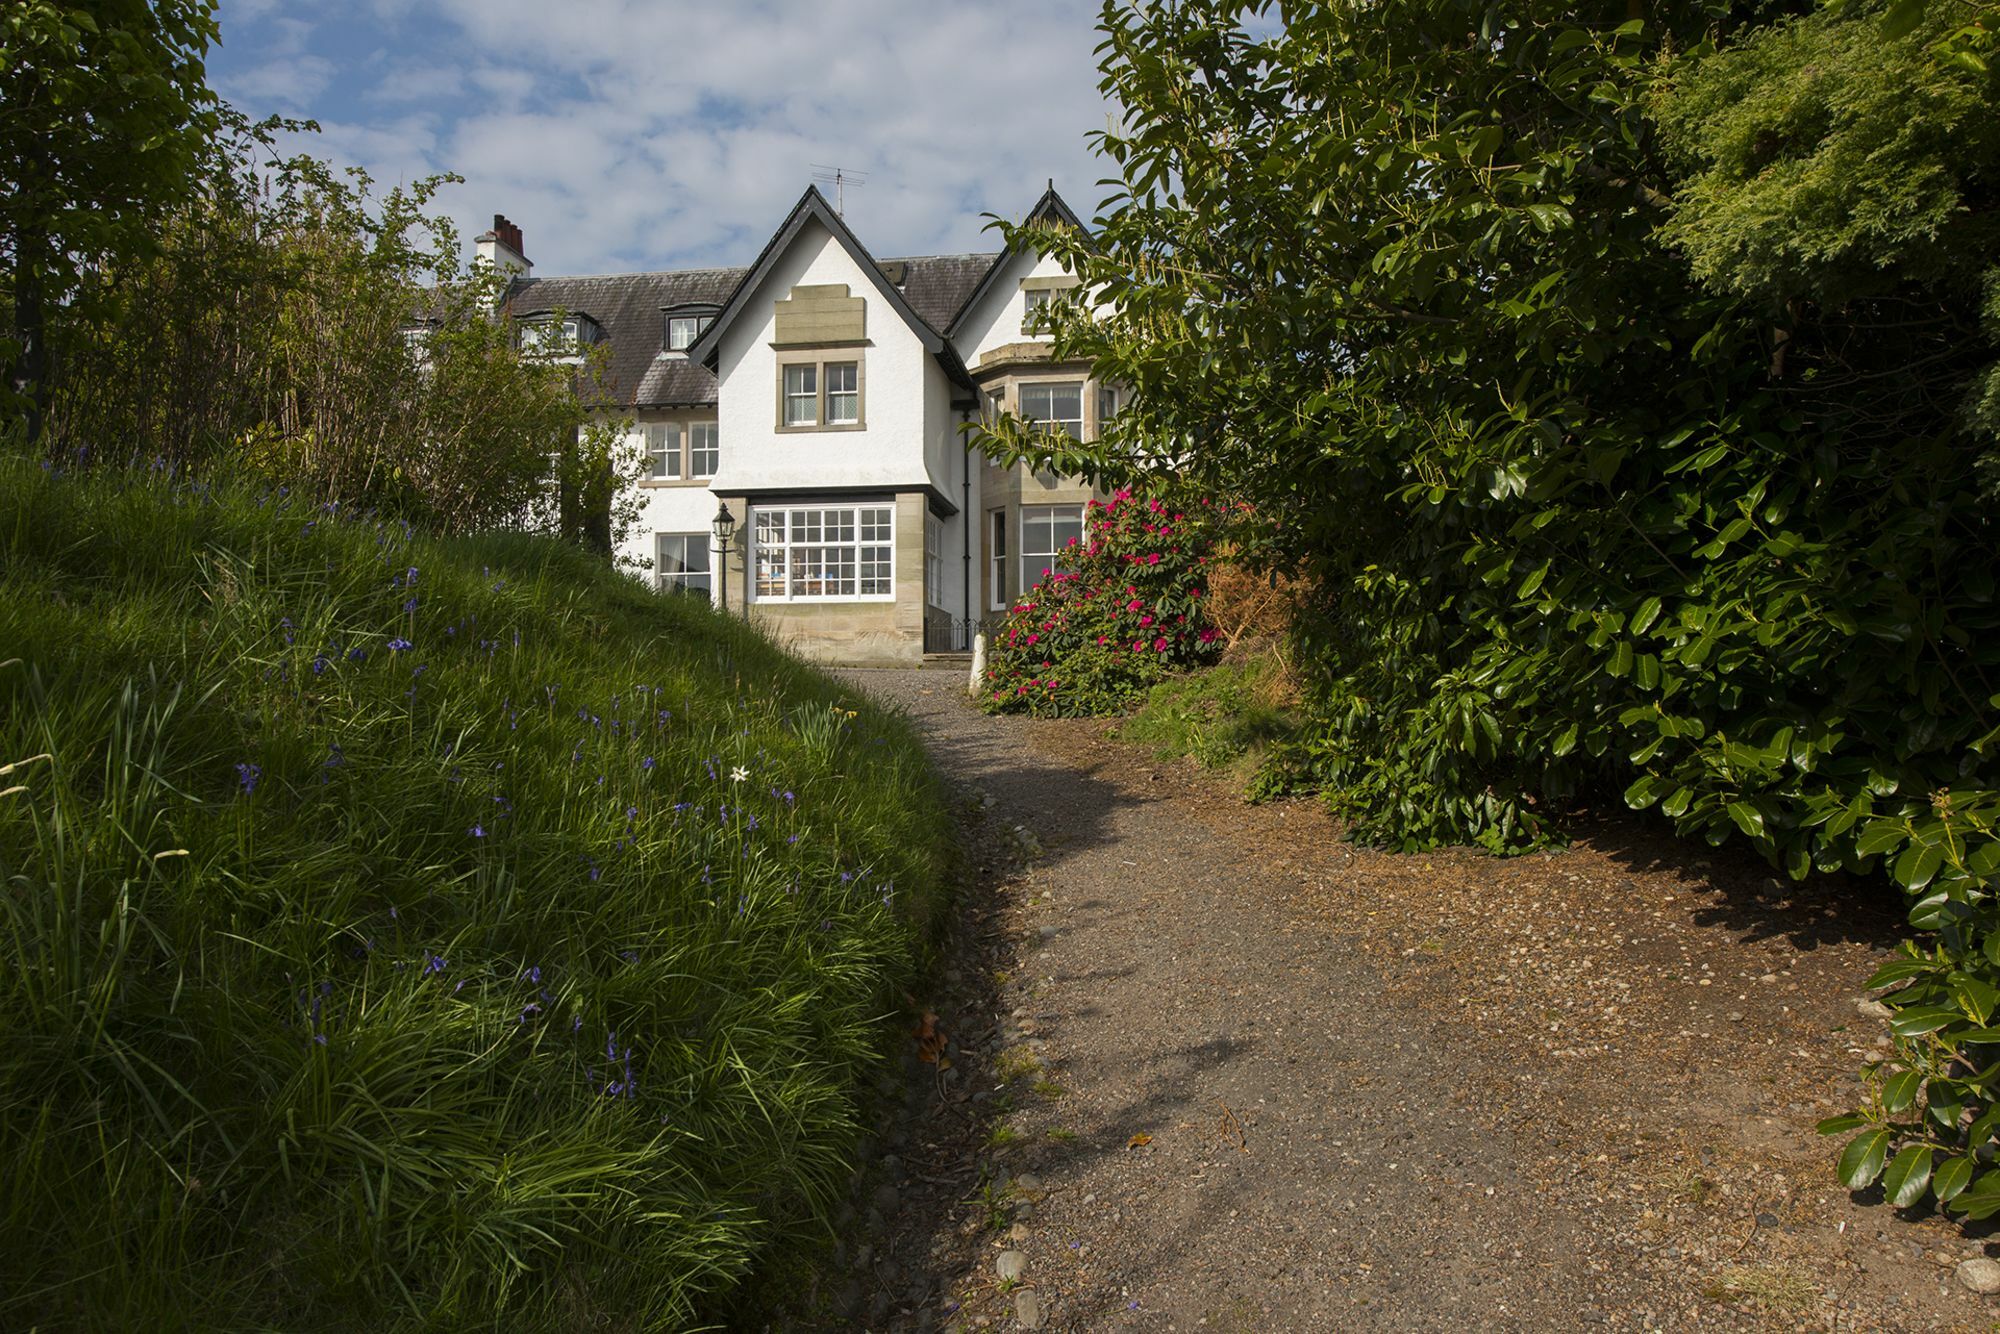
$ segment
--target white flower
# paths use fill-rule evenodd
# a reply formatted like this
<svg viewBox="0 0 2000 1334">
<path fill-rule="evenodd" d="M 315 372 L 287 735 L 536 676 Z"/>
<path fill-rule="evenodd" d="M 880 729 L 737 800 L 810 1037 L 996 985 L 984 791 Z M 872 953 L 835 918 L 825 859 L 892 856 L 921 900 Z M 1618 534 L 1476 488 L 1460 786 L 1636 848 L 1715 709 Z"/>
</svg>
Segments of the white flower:
<svg viewBox="0 0 2000 1334">
<path fill-rule="evenodd" d="M 749 774 L 747 768 L 742 766 L 737 766 L 732 769 L 730 776 L 732 782 L 743 782 L 748 778 Z"/>
</svg>

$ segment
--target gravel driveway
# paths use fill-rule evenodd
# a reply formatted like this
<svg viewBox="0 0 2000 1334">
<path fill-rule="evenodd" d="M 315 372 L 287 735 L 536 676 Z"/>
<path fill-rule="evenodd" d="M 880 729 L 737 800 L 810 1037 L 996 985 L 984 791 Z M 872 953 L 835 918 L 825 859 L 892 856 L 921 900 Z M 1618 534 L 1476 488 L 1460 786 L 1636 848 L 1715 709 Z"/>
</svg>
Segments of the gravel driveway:
<svg viewBox="0 0 2000 1334">
<path fill-rule="evenodd" d="M 1424 921 L 1376 921 L 1373 900 L 1349 898 L 1340 921 L 1306 884 L 1361 875 L 1313 802 L 1247 809 L 1217 782 L 1101 740 L 1090 724 L 984 717 L 968 707 L 955 671 L 850 671 L 851 682 L 912 715 L 972 810 L 979 875 L 935 1010 L 952 1040 L 949 1070 L 919 1072 L 908 1118 L 888 1131 L 862 1227 L 844 1247 L 849 1319 L 868 1327 L 1277 1330 L 1730 1327 L 1944 1328 L 1993 1317 L 1941 1281 L 1926 1246 L 1963 1243 L 1949 1230 L 1893 1237 L 1835 1193 L 1810 1191 L 1812 1208 L 1846 1209 L 1904 1265 L 1884 1269 L 1821 1247 L 1819 1225 L 1794 1227 L 1730 1186 L 1728 1162 L 1672 1195 L 1669 1173 L 1621 1166 L 1646 1160 L 1717 1162 L 1649 1121 L 1647 1071 L 1601 1090 L 1489 1033 L 1471 1011 L 1420 1002 L 1409 987 L 1453 988 L 1424 950 L 1369 950 L 1369 930 L 1422 937 Z M 1394 874 L 1422 882 L 1432 863 L 1401 857 Z M 1863 967 L 1874 942 L 1856 942 L 1835 968 Z M 1381 912 L 1411 918 L 1406 901 L 1382 898 Z"/>
</svg>

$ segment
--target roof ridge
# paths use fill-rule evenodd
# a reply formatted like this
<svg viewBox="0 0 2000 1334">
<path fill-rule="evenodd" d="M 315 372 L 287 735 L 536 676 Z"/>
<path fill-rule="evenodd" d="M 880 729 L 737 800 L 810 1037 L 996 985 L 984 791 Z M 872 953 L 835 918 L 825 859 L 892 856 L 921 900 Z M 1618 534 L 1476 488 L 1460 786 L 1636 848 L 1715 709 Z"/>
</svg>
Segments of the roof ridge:
<svg viewBox="0 0 2000 1334">
<path fill-rule="evenodd" d="M 587 274 L 556 274 L 531 276 L 520 280 L 523 284 L 549 281 L 581 281 L 609 279 L 684 277 L 705 274 L 718 274 L 741 273 L 748 265 L 726 265 L 689 269 L 657 270 L 634 270 L 619 272 Z"/>
</svg>

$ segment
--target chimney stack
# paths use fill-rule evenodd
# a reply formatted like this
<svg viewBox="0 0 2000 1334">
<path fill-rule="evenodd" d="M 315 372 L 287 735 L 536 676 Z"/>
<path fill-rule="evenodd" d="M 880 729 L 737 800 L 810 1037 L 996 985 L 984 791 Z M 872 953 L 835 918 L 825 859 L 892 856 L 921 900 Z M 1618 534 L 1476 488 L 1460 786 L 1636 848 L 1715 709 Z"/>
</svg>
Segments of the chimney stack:
<svg viewBox="0 0 2000 1334">
<path fill-rule="evenodd" d="M 476 257 L 488 262 L 504 277 L 527 277 L 533 265 L 525 256 L 522 230 L 500 214 L 494 214 L 492 230 L 475 238 Z"/>
</svg>

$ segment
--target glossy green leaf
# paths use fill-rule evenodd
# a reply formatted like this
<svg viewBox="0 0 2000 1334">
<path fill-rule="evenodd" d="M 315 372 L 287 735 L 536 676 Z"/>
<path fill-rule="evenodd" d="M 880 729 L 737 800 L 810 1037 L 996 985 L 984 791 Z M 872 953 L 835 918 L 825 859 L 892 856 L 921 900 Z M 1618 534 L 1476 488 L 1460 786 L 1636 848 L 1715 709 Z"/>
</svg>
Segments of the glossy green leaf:
<svg viewBox="0 0 2000 1334">
<path fill-rule="evenodd" d="M 1934 1151 L 1929 1145 L 1912 1145 L 1904 1148 L 1888 1163 L 1882 1174 L 1883 1191 L 1892 1204 L 1898 1207 L 1910 1207 L 1923 1198 L 1930 1181 Z"/>
<path fill-rule="evenodd" d="M 1862 1189 L 1872 1184 L 1882 1171 L 1890 1141 L 1890 1131 L 1876 1130 L 1856 1137 L 1847 1146 L 1840 1157 L 1838 1167 L 1840 1180 L 1850 1189 Z"/>
</svg>

